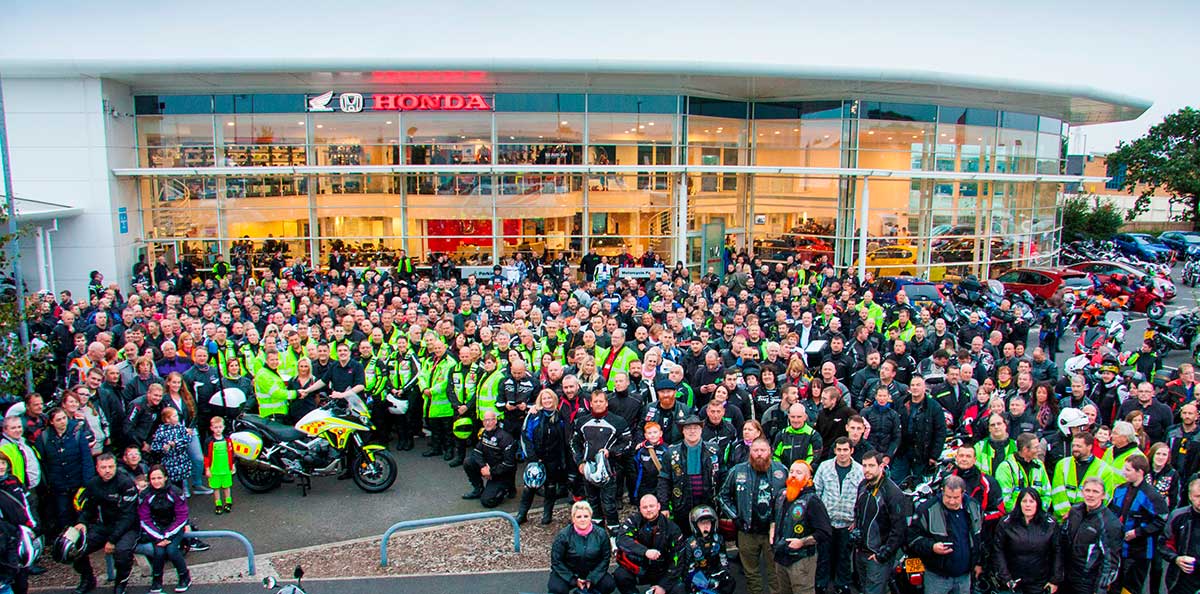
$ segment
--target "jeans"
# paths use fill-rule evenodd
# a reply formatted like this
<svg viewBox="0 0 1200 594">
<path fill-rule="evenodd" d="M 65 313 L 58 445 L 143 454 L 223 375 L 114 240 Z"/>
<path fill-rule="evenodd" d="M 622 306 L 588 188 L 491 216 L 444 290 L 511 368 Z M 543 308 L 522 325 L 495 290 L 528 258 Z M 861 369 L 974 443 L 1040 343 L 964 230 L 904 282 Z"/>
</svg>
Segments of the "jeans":
<svg viewBox="0 0 1200 594">
<path fill-rule="evenodd" d="M 776 573 L 780 583 L 780 587 L 771 591 L 782 594 L 813 594 L 815 590 L 815 576 L 817 564 L 817 559 L 815 555 L 798 561 L 790 565 L 775 564 Z"/>
<path fill-rule="evenodd" d="M 755 534 L 739 531 L 737 535 L 738 552 L 746 579 L 746 589 L 749 594 L 762 594 L 764 591 L 761 573 L 764 567 L 767 571 L 769 580 L 767 592 L 775 592 L 779 590 L 779 577 L 776 572 L 772 570 L 773 558 L 768 535 L 762 534 Z"/>
<path fill-rule="evenodd" d="M 188 454 L 192 464 L 191 484 L 193 488 L 206 488 L 204 472 L 204 456 L 202 452 L 199 436 L 199 429 L 191 429 L 191 439 L 188 444 Z"/>
<path fill-rule="evenodd" d="M 834 527 L 831 541 L 828 547 L 828 557 L 827 562 L 821 564 L 827 568 L 829 575 L 826 585 L 843 590 L 850 585 L 852 576 L 852 545 L 850 541 L 850 533 L 848 528 L 840 528 Z"/>
<path fill-rule="evenodd" d="M 888 590 L 888 583 L 895 565 L 894 558 L 882 562 L 870 560 L 870 553 L 860 551 L 855 554 L 855 562 L 859 583 L 859 587 L 862 594 L 885 594 Z"/>
<path fill-rule="evenodd" d="M 181 532 L 170 538 L 170 544 L 165 547 L 160 547 L 154 542 L 139 544 L 135 550 L 136 553 L 146 556 L 150 563 L 152 575 L 162 578 L 166 562 L 170 561 L 178 574 L 182 575 L 188 571 L 187 564 L 180 546 L 186 535 Z"/>
<path fill-rule="evenodd" d="M 927 571 L 924 575 L 924 594 L 971 594 L 971 578 L 970 574 L 956 577 L 943 577 L 931 571 Z"/>
</svg>

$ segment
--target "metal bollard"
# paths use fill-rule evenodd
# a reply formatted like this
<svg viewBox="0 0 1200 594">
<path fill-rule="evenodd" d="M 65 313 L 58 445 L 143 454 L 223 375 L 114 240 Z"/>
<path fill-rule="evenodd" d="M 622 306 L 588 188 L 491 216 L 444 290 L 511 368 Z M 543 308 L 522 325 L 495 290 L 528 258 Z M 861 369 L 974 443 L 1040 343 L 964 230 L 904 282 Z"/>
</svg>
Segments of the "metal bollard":
<svg viewBox="0 0 1200 594">
<path fill-rule="evenodd" d="M 513 552 L 520 552 L 520 528 L 514 516 L 506 512 L 495 510 L 481 512 L 415 520 L 408 520 L 399 522 L 393 525 L 384 533 L 380 547 L 381 565 L 386 567 L 388 563 L 387 554 L 388 541 L 395 532 L 403 529 L 426 526 L 461 522 L 489 518 L 502 518 L 508 520 L 513 528 Z"/>
</svg>

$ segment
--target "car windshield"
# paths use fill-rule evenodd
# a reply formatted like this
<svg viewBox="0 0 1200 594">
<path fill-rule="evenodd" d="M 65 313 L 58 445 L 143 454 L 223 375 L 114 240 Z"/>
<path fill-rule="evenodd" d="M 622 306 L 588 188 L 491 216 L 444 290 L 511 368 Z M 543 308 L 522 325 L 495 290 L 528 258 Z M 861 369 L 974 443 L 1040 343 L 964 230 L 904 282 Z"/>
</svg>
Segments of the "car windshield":
<svg viewBox="0 0 1200 594">
<path fill-rule="evenodd" d="M 926 300 L 940 302 L 941 298 L 938 293 L 936 286 L 932 285 L 908 285 L 903 288 L 910 301 Z"/>
<path fill-rule="evenodd" d="M 1091 288 L 1092 283 L 1087 276 L 1076 276 L 1072 277 L 1068 277 L 1064 278 L 1063 283 L 1064 286 L 1071 289 L 1086 288 Z"/>
<path fill-rule="evenodd" d="M 1194 235 L 1184 235 L 1176 236 L 1184 242 L 1190 244 L 1200 244 L 1200 236 Z"/>
</svg>

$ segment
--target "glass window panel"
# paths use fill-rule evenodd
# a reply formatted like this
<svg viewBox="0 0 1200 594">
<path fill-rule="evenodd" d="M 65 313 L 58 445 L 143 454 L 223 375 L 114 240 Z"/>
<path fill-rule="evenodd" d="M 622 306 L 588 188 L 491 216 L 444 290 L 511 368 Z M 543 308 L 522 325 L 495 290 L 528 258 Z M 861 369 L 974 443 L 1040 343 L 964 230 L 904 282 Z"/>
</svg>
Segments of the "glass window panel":
<svg viewBox="0 0 1200 594">
<path fill-rule="evenodd" d="M 678 112 L 679 97 L 672 95 L 618 95 L 592 94 L 588 97 L 588 111 L 594 113 L 599 112 L 657 114 L 674 114 Z"/>
<path fill-rule="evenodd" d="M 180 95 L 176 96 L 164 95 L 135 96 L 135 114 L 139 115 L 162 114 L 209 114 L 213 112 L 213 97 L 209 95 Z"/>
<path fill-rule="evenodd" d="M 564 94 L 546 93 L 524 94 L 500 93 L 495 95 L 494 102 L 495 112 L 585 112 L 585 96 L 581 94 Z"/>
<path fill-rule="evenodd" d="M 754 119 L 840 119 L 842 115 L 842 101 L 814 101 L 812 102 L 792 102 L 758 103 L 754 104 Z"/>
<path fill-rule="evenodd" d="M 688 102 L 688 113 L 694 115 L 708 116 L 725 118 L 744 119 L 748 116 L 747 103 L 743 102 L 721 100 L 696 97 L 689 97 Z"/>
<path fill-rule="evenodd" d="M 1062 121 L 1057 119 L 1043 116 L 1039 118 L 1039 126 L 1038 128 L 1040 132 L 1049 133 L 1058 136 L 1062 135 L 1063 131 L 1063 125 Z"/>
<path fill-rule="evenodd" d="M 757 120 L 755 124 L 755 165 L 815 167 L 839 167 L 841 158 L 841 120 L 810 121 L 800 120 Z"/>
<path fill-rule="evenodd" d="M 674 139 L 675 117 L 666 115 L 642 114 L 638 115 L 623 113 L 589 113 L 589 144 L 611 144 L 672 143 Z M 638 161 L 625 161 L 625 165 Z"/>
<path fill-rule="evenodd" d="M 862 102 L 860 106 L 861 112 L 860 116 L 866 119 L 923 122 L 935 122 L 937 115 L 937 107 L 933 105 L 928 105 L 886 102 Z"/>
<path fill-rule="evenodd" d="M 890 121 L 862 120 L 859 126 L 858 149 L 858 167 L 904 170 L 909 169 L 921 169 L 927 161 L 932 167 L 932 139 L 934 135 L 935 125 L 927 123 Z"/>
<path fill-rule="evenodd" d="M 581 164 L 585 150 L 582 144 L 510 144 L 502 143 L 497 145 L 496 156 L 496 164 L 537 164 L 558 165 Z"/>
<path fill-rule="evenodd" d="M 234 95 L 218 95 L 214 97 L 214 112 L 219 113 L 304 113 L 306 106 L 304 94 L 236 94 Z"/>
<path fill-rule="evenodd" d="M 995 127 L 998 121 L 998 112 L 995 110 L 959 107 L 943 106 L 939 108 L 938 121 L 942 123 L 972 126 Z"/>
<path fill-rule="evenodd" d="M 575 113 L 567 114 L 543 113 L 499 114 L 495 115 L 498 142 L 508 144 L 557 144 L 561 143 L 578 144 L 583 141 L 583 115 Z"/>
<path fill-rule="evenodd" d="M 340 165 L 344 166 L 394 164 L 400 163 L 399 130 L 395 114 L 322 114 L 312 116 L 312 136 L 318 165 Z"/>
<path fill-rule="evenodd" d="M 1037 132 L 1006 128 L 1001 128 L 999 132 L 999 139 L 996 151 L 997 156 L 996 171 L 1003 173 L 1034 173 Z"/>
<path fill-rule="evenodd" d="M 1035 131 L 1038 129 L 1038 117 L 1034 115 L 1012 112 L 1001 112 L 1001 127 L 1013 129 Z"/>
<path fill-rule="evenodd" d="M 252 115 L 224 115 L 217 118 L 220 137 L 225 145 L 304 145 L 306 140 L 304 115 L 268 115 L 264 116 Z"/>
<path fill-rule="evenodd" d="M 412 143 L 435 144 L 449 144 L 465 142 L 475 143 L 479 142 L 490 143 L 492 124 L 492 113 L 457 114 L 447 113 L 427 113 L 409 112 L 404 114 L 405 135 Z"/>
<path fill-rule="evenodd" d="M 953 124 L 940 124 L 938 128 L 935 171 L 991 172 L 991 162 L 996 143 L 997 134 L 996 127 Z"/>
</svg>

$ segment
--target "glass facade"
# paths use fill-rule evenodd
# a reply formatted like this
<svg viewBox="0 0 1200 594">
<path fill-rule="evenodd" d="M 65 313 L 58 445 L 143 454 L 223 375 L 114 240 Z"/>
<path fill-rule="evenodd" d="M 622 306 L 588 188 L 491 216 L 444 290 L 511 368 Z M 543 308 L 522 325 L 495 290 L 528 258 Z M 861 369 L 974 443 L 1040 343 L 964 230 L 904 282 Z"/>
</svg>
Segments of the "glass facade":
<svg viewBox="0 0 1200 594">
<path fill-rule="evenodd" d="M 993 276 L 1018 264 L 1049 264 L 1058 248 L 1060 183 L 1037 180 L 1061 172 L 1064 126 L 1059 120 L 1027 114 L 959 106 L 858 101 L 744 102 L 682 96 L 544 93 L 486 95 L 491 110 L 307 112 L 305 95 L 136 96 L 138 162 L 143 169 L 184 168 L 168 176 L 143 175 L 139 185 L 146 243 L 171 257 L 185 251 L 206 258 L 248 246 L 261 255 L 267 247 L 324 262 L 335 245 L 349 252 L 354 266 L 389 260 L 400 248 L 419 261 L 443 252 L 470 263 L 489 265 L 519 252 L 565 252 L 574 260 L 594 246 L 602 256 L 653 251 L 670 265 L 679 260 L 703 267 L 702 238 L 717 228 L 734 247 L 750 249 L 768 263 L 789 258 L 825 259 L 839 267 L 857 266 L 866 201 L 866 267 L 877 274 L 917 274 L 935 279 L 969 272 Z M 298 166 L 357 170 L 296 172 Z M 239 175 L 238 167 L 278 168 Z M 804 174 L 769 168 L 811 168 Z"/>
</svg>

